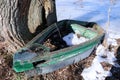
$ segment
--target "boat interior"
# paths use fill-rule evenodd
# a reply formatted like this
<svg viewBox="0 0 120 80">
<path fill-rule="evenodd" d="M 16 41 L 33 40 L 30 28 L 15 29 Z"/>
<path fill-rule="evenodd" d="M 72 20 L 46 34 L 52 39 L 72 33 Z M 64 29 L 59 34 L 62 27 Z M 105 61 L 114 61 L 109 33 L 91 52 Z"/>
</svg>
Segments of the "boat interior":
<svg viewBox="0 0 120 80">
<path fill-rule="evenodd" d="M 87 38 L 87 39 L 91 39 L 95 38 L 98 34 L 93 28 L 94 27 L 89 27 L 83 26 L 79 24 L 73 24 L 75 23 L 71 24 L 69 23 L 65 23 L 61 25 L 57 24 L 52 25 L 52 29 L 53 27 L 54 29 L 50 31 L 51 32 L 47 31 L 50 32 L 46 36 L 41 42 L 37 41 L 37 44 L 40 44 L 48 48 L 49 48 L 49 50 L 50 52 L 58 50 L 69 47 L 69 45 L 67 45 L 65 41 L 64 42 L 63 37 L 69 34 L 70 33 L 76 34 L 79 39 L 81 36 Z M 42 49 L 38 51 L 42 51 L 43 48 L 40 48 Z M 33 52 L 35 49 L 30 48 L 32 49 Z M 41 46 L 36 46 L 39 47 Z"/>
</svg>

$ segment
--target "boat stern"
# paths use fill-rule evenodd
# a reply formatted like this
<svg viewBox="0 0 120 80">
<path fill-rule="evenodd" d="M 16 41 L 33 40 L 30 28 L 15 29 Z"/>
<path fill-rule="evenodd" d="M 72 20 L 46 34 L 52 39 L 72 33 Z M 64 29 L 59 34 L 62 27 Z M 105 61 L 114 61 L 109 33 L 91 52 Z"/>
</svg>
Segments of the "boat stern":
<svg viewBox="0 0 120 80">
<path fill-rule="evenodd" d="M 35 68 L 34 67 L 33 65 L 30 61 L 31 59 L 37 55 L 35 53 L 25 52 L 28 50 L 21 50 L 21 51 L 14 54 L 13 57 L 13 69 L 17 72 L 21 72 Z"/>
</svg>

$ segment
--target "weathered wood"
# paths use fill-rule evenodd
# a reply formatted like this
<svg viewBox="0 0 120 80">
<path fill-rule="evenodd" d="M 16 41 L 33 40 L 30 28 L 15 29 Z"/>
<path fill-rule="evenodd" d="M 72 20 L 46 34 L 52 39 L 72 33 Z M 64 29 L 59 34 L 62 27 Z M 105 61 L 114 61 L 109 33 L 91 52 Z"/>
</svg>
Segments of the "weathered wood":
<svg viewBox="0 0 120 80">
<path fill-rule="evenodd" d="M 30 40 L 34 37 L 34 36 L 45 28 L 48 26 L 42 26 L 47 24 L 47 18 L 49 15 L 50 14 L 54 13 L 55 17 L 57 15 L 55 14 L 53 9 L 56 9 L 53 6 L 53 1 L 51 0 L 0 0 L 0 35 L 3 39 L 4 37 L 4 43 L 5 41 L 8 45 L 7 47 L 8 51 L 10 51 L 14 52 L 19 49 L 23 46 Z M 53 22 L 57 20 L 55 18 Z M 52 24 L 51 22 L 48 24 Z M 36 32 L 37 30 L 37 33 Z"/>
</svg>

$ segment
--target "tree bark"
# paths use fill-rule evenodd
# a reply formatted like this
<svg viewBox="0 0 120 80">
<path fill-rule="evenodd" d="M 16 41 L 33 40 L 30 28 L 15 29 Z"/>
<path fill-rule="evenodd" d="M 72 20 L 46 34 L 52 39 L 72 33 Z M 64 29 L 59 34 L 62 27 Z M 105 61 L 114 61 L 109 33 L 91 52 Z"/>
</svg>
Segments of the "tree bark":
<svg viewBox="0 0 120 80">
<path fill-rule="evenodd" d="M 0 44 L 3 43 L 5 43 L 6 49 L 10 52 L 14 52 L 19 49 L 23 46 L 29 41 L 36 35 L 48 26 L 57 21 L 56 18 L 55 5 L 55 1 L 53 0 L 0 0 Z M 50 19 L 51 18 L 53 19 Z"/>
</svg>

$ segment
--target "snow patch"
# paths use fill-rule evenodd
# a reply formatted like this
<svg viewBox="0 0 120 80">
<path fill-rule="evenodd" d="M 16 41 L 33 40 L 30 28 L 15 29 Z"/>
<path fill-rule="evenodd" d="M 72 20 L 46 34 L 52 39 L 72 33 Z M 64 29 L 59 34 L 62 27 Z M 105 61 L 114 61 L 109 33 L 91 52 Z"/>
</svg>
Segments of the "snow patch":
<svg viewBox="0 0 120 80">
<path fill-rule="evenodd" d="M 120 33 L 115 31 L 109 31 L 109 38 L 114 39 L 119 39 L 120 37 Z"/>
<path fill-rule="evenodd" d="M 94 59 L 91 67 L 87 68 L 84 69 L 81 75 L 83 76 L 84 80 L 104 80 L 106 76 L 111 76 L 111 73 L 108 71 L 104 71 L 103 67 L 102 66 L 99 61 L 100 60 Z"/>
<path fill-rule="evenodd" d="M 117 60 L 114 54 L 116 54 L 112 51 L 105 50 L 107 49 L 101 44 L 97 47 L 96 54 L 96 56 L 93 61 L 91 66 L 89 68 L 85 68 L 82 73 L 81 75 L 83 76 L 84 80 L 105 80 L 105 77 L 113 75 L 109 72 L 111 71 L 105 71 L 100 63 L 102 62 L 106 62 L 113 65 L 118 67 L 119 65 L 116 63 L 114 62 Z M 117 43 L 118 42 L 114 39 L 118 37 L 112 37 L 116 35 L 113 34 L 111 33 L 109 34 L 113 36 L 108 36 L 107 43 L 109 44 L 107 45 L 118 46 Z M 105 58 L 101 56 L 103 56 L 105 55 L 108 57 Z M 91 74 L 93 75 L 90 75 Z"/>
<path fill-rule="evenodd" d="M 66 45 L 72 46 L 73 45 L 77 45 L 84 42 L 88 40 L 87 38 L 81 36 L 79 39 L 77 35 L 78 34 L 70 33 L 69 34 L 63 37 L 63 40 L 68 44 Z"/>
</svg>

